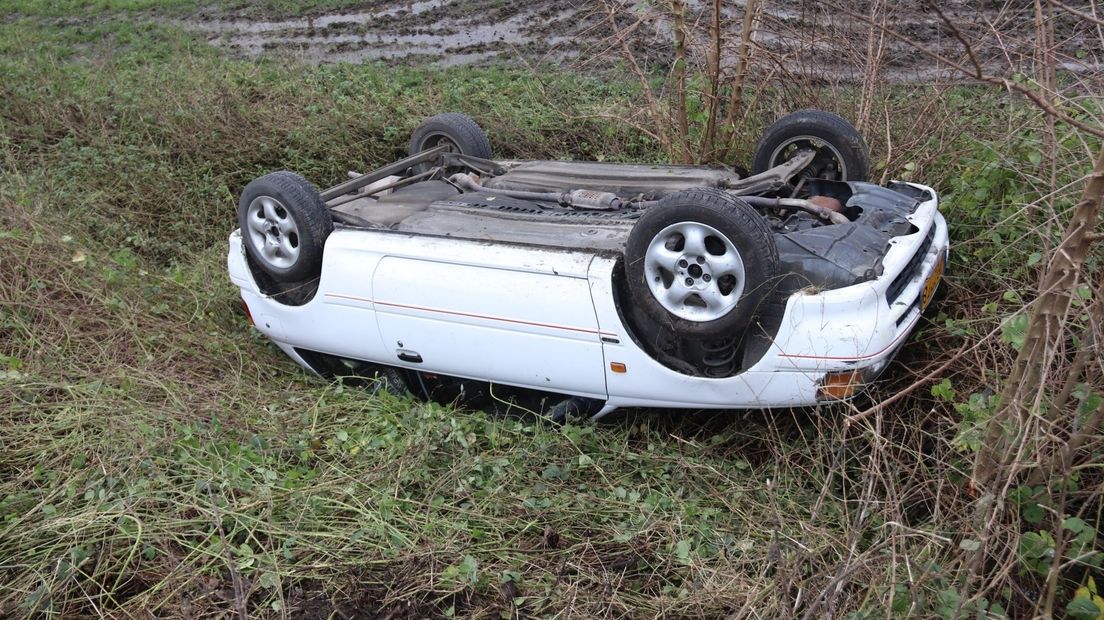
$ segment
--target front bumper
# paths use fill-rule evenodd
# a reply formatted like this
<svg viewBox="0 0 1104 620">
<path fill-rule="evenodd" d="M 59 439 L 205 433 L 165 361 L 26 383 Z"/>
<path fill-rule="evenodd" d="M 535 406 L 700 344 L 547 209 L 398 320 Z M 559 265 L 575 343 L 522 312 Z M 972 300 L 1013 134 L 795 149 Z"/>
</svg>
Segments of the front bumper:
<svg viewBox="0 0 1104 620">
<path fill-rule="evenodd" d="M 930 297 L 931 278 L 938 278 L 948 257 L 949 239 L 946 222 L 936 208 L 938 200 L 933 189 L 919 186 L 930 194 L 930 199 L 922 203 L 910 218 L 918 230 L 912 234 L 893 238 L 883 261 L 883 273 L 873 280 L 856 285 L 828 291 L 799 291 L 788 299 L 782 328 L 776 338 L 771 355 L 763 360 L 798 370 L 842 370 L 876 365 L 890 359 L 915 326 Z"/>
</svg>

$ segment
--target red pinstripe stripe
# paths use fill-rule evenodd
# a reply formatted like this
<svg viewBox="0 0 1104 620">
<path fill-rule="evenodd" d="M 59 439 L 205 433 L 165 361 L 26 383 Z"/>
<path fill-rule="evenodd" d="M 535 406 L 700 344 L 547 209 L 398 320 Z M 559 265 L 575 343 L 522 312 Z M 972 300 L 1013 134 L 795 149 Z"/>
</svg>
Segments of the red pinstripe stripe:
<svg viewBox="0 0 1104 620">
<path fill-rule="evenodd" d="M 332 297 L 359 301 L 392 307 L 417 310 L 421 311 L 495 321 L 516 324 L 526 325 L 584 333 L 618 337 L 617 334 L 588 328 L 538 322 L 488 315 L 414 305 L 374 300 L 355 296 L 332 293 L 326 293 L 326 297 Z"/>
</svg>

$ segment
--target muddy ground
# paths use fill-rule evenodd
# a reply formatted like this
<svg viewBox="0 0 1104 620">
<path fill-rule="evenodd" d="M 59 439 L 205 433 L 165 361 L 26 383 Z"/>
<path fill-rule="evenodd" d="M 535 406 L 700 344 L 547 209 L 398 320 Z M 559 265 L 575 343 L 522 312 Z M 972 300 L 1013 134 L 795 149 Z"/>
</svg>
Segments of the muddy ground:
<svg viewBox="0 0 1104 620">
<path fill-rule="evenodd" d="M 275 16 L 209 7 L 175 22 L 204 36 L 212 43 L 242 57 L 272 56 L 287 57 L 312 63 L 380 61 L 416 65 L 560 64 L 584 69 L 618 62 L 621 49 L 612 38 L 601 1 L 595 0 L 377 0 L 337 11 L 316 11 L 300 16 Z M 757 22 L 755 66 L 758 71 L 790 72 L 837 81 L 861 80 L 861 64 L 869 49 L 881 50 L 883 79 L 912 82 L 954 79 L 953 72 L 943 69 L 915 47 L 892 36 L 870 42 L 864 22 L 818 3 L 799 0 L 768 0 Z M 903 35 L 957 62 L 969 59 L 961 40 L 967 40 L 988 70 L 1004 75 L 1030 67 L 1035 49 L 1033 3 L 1024 0 L 976 2 L 957 0 L 939 3 L 945 16 L 960 32 L 956 34 L 936 11 L 918 1 L 890 3 L 885 22 Z M 673 58 L 669 17 L 634 0 L 618 15 L 619 28 L 631 30 L 630 44 L 643 64 L 663 66 Z M 1102 30 L 1090 21 L 1066 13 L 1055 15 L 1056 33 L 1055 52 L 1062 67 L 1080 74 L 1101 67 Z M 739 31 L 744 3 L 725 2 L 724 25 L 735 42 Z M 702 0 L 689 0 L 689 20 L 704 35 L 707 19 Z M 851 3 L 855 10 L 867 15 L 868 6 Z M 704 41 L 698 40 L 698 59 L 704 56 Z M 1086 3 L 1073 3 L 1086 12 L 1094 10 Z"/>
<path fill-rule="evenodd" d="M 182 22 L 185 27 L 204 33 L 212 43 L 241 56 L 279 55 L 301 59 L 312 63 L 381 61 L 442 65 L 493 64 L 505 61 L 538 60 L 548 54 L 558 62 L 576 56 L 577 51 L 571 40 L 579 33 L 579 8 L 571 3 L 553 0 L 536 0 L 525 3 L 497 0 L 386 0 L 366 3 L 364 7 L 281 19 L 252 18 L 216 10 L 206 10 Z"/>
</svg>

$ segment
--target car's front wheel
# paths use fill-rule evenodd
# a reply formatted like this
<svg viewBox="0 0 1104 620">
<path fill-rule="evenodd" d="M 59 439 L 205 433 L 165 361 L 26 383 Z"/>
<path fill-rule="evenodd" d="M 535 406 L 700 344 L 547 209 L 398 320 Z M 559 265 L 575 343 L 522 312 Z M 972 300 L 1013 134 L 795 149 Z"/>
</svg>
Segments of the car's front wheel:
<svg viewBox="0 0 1104 620">
<path fill-rule="evenodd" d="M 640 305 L 651 319 L 680 336 L 705 339 L 734 337 L 749 324 L 762 300 L 773 285 L 779 270 L 779 259 L 772 232 L 764 219 L 745 201 L 718 189 L 700 188 L 670 194 L 643 214 L 630 233 L 626 251 L 626 277 L 632 301 Z"/>
</svg>

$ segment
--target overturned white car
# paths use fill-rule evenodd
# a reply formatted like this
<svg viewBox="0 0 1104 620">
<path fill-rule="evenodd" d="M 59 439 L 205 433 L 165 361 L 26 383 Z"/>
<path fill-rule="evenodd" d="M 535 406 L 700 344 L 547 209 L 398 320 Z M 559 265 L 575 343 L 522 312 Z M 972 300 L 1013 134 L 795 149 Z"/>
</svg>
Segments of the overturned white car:
<svg viewBox="0 0 1104 620">
<path fill-rule="evenodd" d="M 239 205 L 239 228 L 230 235 L 229 272 L 255 325 L 300 365 L 324 375 L 380 376 L 391 386 L 429 397 L 486 395 L 491 385 L 558 395 L 548 414 L 601 416 L 619 407 L 710 408 L 763 408 L 801 406 L 850 397 L 880 373 L 916 325 L 940 279 L 948 250 L 947 229 L 933 189 L 913 183 L 869 184 L 867 147 L 853 127 L 837 115 L 806 109 L 772 124 L 756 149 L 751 176 L 720 167 L 494 160 L 486 136 L 470 117 L 449 113 L 427 119 L 413 134 L 409 157 L 321 192 L 296 174 L 276 171 L 247 185 Z"/>
</svg>

